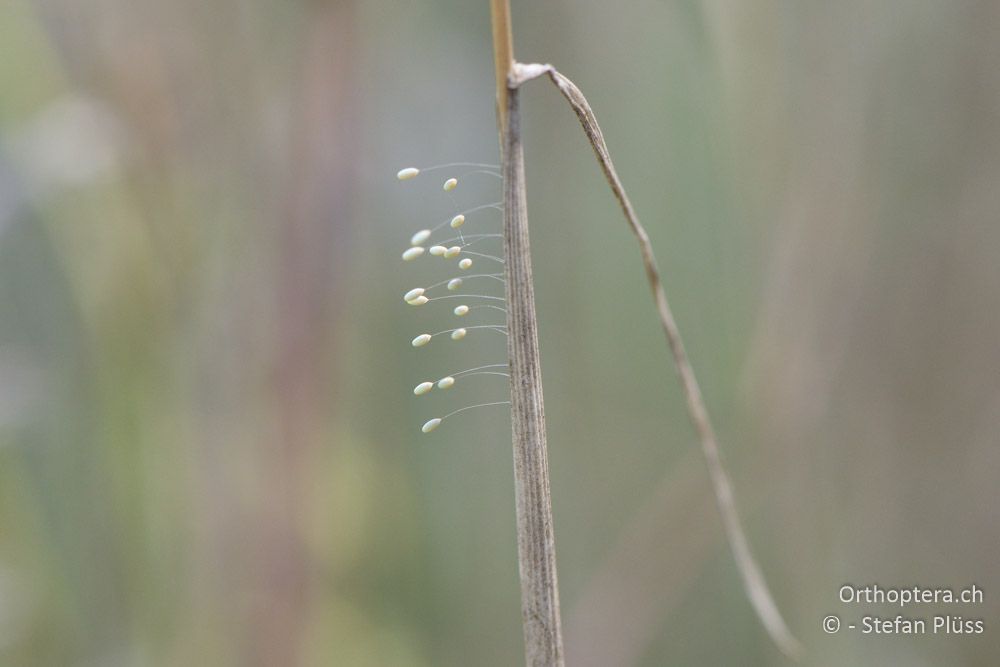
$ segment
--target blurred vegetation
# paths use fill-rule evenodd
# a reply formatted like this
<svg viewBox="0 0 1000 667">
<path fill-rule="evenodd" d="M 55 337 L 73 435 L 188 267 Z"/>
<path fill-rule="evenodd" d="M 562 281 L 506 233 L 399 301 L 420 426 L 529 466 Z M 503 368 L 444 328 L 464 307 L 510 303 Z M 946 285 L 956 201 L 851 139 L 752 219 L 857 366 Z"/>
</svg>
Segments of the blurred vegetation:
<svg viewBox="0 0 1000 667">
<path fill-rule="evenodd" d="M 316 0 L 310 2 L 5 0 L 0 12 L 0 665 L 510 665 L 522 661 L 509 432 L 503 408 L 465 413 L 424 437 L 418 426 L 437 412 L 504 396 L 503 382 L 480 381 L 466 392 L 415 400 L 410 389 L 420 380 L 503 359 L 502 340 L 485 336 L 415 352 L 407 341 L 442 316 L 407 308 L 399 297 L 432 271 L 396 261 L 410 234 L 454 210 L 435 185 L 402 188 L 393 175 L 402 166 L 497 159 L 486 3 Z M 513 2 L 516 49 L 521 59 L 555 63 L 582 87 L 598 114 L 626 186 L 652 235 L 679 322 L 715 420 L 753 544 L 790 626 L 809 647 L 811 664 L 994 665 L 997 661 L 997 477 L 1000 467 L 1000 5 L 990 0 L 846 2 L 640 0 L 626 3 Z M 570 665 L 784 664 L 754 618 L 727 550 L 634 247 L 571 113 L 553 90 L 539 81 L 524 94 L 529 195 L 566 647 Z M 957 612 L 988 619 L 984 636 L 870 637 L 822 634 L 823 615 L 858 613 L 835 599 L 844 582 L 984 588 L 985 604 Z M 493 200 L 492 182 L 472 180 L 456 194 L 463 206 Z"/>
</svg>

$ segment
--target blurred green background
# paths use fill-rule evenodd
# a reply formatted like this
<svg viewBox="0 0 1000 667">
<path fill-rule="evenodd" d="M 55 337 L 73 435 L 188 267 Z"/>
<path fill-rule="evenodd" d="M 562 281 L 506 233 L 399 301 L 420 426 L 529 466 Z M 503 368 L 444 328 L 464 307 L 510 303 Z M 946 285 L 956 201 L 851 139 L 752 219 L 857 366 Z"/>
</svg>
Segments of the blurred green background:
<svg viewBox="0 0 1000 667">
<path fill-rule="evenodd" d="M 398 261 L 413 232 L 469 206 L 498 199 L 498 182 L 473 174 L 448 198 L 439 190 L 445 171 L 400 184 L 394 174 L 404 166 L 497 159 L 488 4 L 484 1 L 6 0 L 0 4 L 0 665 L 514 665 L 522 662 L 509 427 L 505 407 L 468 411 L 423 436 L 423 421 L 467 404 L 506 398 L 504 379 L 486 376 L 417 399 L 415 383 L 504 358 L 502 337 L 486 332 L 413 350 L 413 335 L 454 327 L 449 301 L 413 310 L 399 298 L 410 287 L 450 277 L 438 260 Z M 651 234 L 680 325 L 720 435 L 750 537 L 781 609 L 816 665 L 995 665 L 1000 659 L 1000 497 L 1000 5 L 994 0 L 545 2 L 512 2 L 518 58 L 556 64 L 588 94 L 637 209 Z M 523 94 L 528 183 L 566 651 L 570 665 L 786 665 L 766 637 L 740 589 L 635 248 L 571 112 L 549 83 L 538 81 Z M 983 636 L 869 637 L 821 632 L 825 614 L 895 616 L 899 609 L 845 605 L 836 599 L 841 584 L 982 587 L 984 604 L 944 610 L 987 622 Z M 488 211 L 468 221 L 468 231 L 499 231 L 499 216 Z M 903 615 L 929 616 L 939 608 L 918 606 Z"/>
</svg>

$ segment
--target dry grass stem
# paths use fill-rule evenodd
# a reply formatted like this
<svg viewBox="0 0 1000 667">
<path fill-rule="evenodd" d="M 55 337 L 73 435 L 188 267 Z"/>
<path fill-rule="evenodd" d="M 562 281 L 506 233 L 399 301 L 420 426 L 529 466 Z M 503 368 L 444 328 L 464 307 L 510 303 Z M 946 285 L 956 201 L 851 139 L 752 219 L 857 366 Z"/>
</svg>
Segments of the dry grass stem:
<svg viewBox="0 0 1000 667">
<path fill-rule="evenodd" d="M 504 182 L 504 228 L 508 342 L 519 562 L 522 594 L 522 616 L 528 665 L 563 665 L 563 653 L 547 455 L 546 435 L 525 196 L 523 159 L 517 89 L 508 93 L 508 108 L 503 170 Z"/>
<path fill-rule="evenodd" d="M 517 537 L 526 664 L 533 667 L 560 667 L 564 664 L 544 412 L 526 203 L 526 192 L 517 89 L 508 89 L 508 74 L 513 63 L 509 7 L 506 0 L 491 0 L 497 82 L 497 109 L 501 143 L 507 320 Z"/>
<path fill-rule="evenodd" d="M 716 438 L 700 388 L 685 350 L 679 330 L 667 299 L 648 234 L 640 222 L 613 165 L 602 133 L 590 105 L 575 84 L 549 65 L 515 63 L 511 69 L 510 82 L 512 88 L 546 73 L 574 110 L 631 230 L 638 242 L 647 278 L 661 323 L 679 375 L 689 414 L 695 428 L 707 465 L 728 541 L 741 575 L 747 595 L 771 638 L 785 654 L 794 659 L 802 655 L 802 647 L 789 630 L 776 605 L 752 553 L 738 514 L 731 482 L 722 462 Z"/>
</svg>

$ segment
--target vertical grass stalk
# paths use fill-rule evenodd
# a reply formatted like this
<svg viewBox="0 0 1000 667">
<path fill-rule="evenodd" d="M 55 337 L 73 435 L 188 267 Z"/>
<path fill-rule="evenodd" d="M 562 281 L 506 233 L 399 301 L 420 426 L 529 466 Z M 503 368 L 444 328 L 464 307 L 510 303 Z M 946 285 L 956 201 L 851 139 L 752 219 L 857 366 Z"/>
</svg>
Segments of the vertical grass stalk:
<svg viewBox="0 0 1000 667">
<path fill-rule="evenodd" d="M 497 110 L 502 152 L 503 204 L 509 373 L 510 378 L 517 537 L 526 664 L 532 666 L 563 666 L 563 651 L 546 439 L 546 434 L 527 217 L 524 168 L 517 89 L 508 87 L 508 76 L 513 62 L 508 1 L 491 0 L 497 83 Z"/>
</svg>

